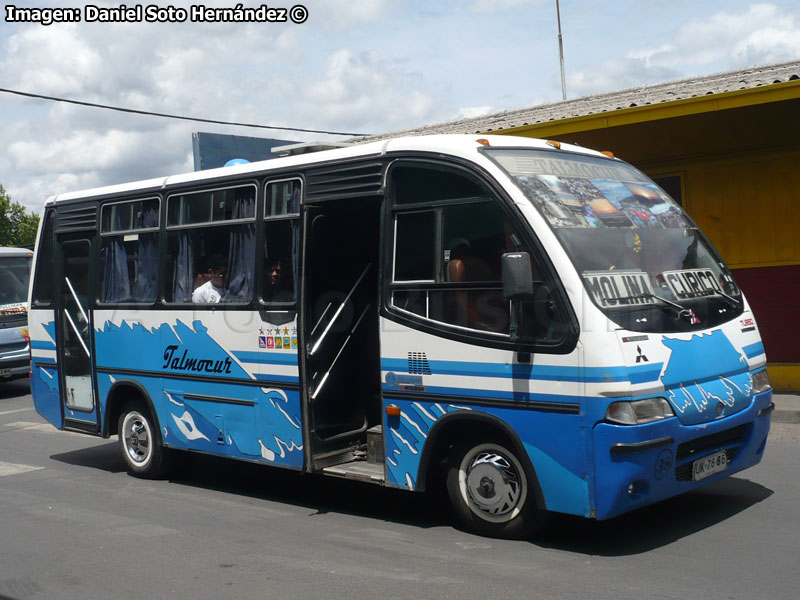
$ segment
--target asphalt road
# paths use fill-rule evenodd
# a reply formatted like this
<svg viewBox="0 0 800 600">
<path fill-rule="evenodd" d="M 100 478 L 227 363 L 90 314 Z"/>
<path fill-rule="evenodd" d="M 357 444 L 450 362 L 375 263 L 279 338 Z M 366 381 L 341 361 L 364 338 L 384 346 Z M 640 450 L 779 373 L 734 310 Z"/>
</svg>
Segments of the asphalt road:
<svg viewBox="0 0 800 600">
<path fill-rule="evenodd" d="M 476 537 L 453 528 L 441 498 L 204 457 L 189 460 L 182 474 L 169 481 L 142 481 L 126 474 L 115 440 L 106 440 L 55 431 L 35 413 L 25 380 L 0 386 L 0 598 L 115 599 L 190 598 L 437 598 L 689 599 L 793 599 L 800 597 L 800 484 L 796 475 L 800 459 L 800 425 L 775 423 L 763 464 L 698 491 L 607 522 L 557 516 L 543 536 L 528 542 L 499 541 Z"/>
</svg>

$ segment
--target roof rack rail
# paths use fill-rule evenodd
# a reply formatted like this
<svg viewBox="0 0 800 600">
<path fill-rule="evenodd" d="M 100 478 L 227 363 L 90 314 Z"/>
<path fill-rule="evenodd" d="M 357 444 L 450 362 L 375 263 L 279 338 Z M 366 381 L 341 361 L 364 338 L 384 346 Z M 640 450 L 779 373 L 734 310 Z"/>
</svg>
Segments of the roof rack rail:
<svg viewBox="0 0 800 600">
<path fill-rule="evenodd" d="M 282 156 L 290 156 L 339 148 L 350 146 L 352 144 L 345 142 L 305 142 L 293 144 L 283 145 L 274 147 L 271 151 Z"/>
</svg>

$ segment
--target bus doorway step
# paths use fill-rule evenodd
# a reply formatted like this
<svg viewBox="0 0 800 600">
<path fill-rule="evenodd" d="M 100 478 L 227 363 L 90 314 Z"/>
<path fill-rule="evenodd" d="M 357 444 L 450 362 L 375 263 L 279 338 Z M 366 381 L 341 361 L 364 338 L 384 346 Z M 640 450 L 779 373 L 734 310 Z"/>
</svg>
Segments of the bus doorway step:
<svg viewBox="0 0 800 600">
<path fill-rule="evenodd" d="M 367 430 L 367 461 L 370 463 L 383 464 L 384 454 L 384 450 L 382 429 L 382 425 L 375 425 Z"/>
<path fill-rule="evenodd" d="M 368 482 L 382 484 L 384 481 L 384 469 L 382 464 L 369 463 L 362 460 L 356 460 L 350 462 L 327 467 L 321 470 L 324 474 L 329 475 Z"/>
</svg>

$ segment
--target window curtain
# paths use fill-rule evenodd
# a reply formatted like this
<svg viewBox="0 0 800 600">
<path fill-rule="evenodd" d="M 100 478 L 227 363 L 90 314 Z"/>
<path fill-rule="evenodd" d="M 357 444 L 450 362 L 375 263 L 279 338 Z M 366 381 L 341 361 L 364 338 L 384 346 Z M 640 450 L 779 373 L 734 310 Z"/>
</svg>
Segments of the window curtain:
<svg viewBox="0 0 800 600">
<path fill-rule="evenodd" d="M 108 237 L 105 250 L 104 281 L 104 291 L 103 302 L 123 302 L 129 300 L 131 294 L 129 273 L 126 250 L 124 246 L 123 236 Z M 112 221 L 111 231 L 122 229 L 120 211 L 114 210 L 112 214 Z"/>
<path fill-rule="evenodd" d="M 227 267 L 228 277 L 228 284 L 221 301 L 234 302 L 243 302 L 251 300 L 253 293 L 253 286 L 255 255 L 255 223 L 234 226 L 230 228 L 228 263 Z M 238 219 L 253 218 L 255 214 L 255 197 L 241 197 L 237 195 L 233 200 L 232 219 Z"/>
<path fill-rule="evenodd" d="M 299 220 L 296 219 L 292 221 L 292 264 L 294 288 L 294 298 L 298 299 L 299 265 Z M 299 213 L 300 209 L 301 191 L 300 184 L 294 186 L 290 209 L 290 213 Z"/>
<path fill-rule="evenodd" d="M 173 278 L 173 302 L 184 303 L 191 302 L 191 297 L 193 290 L 194 271 L 195 273 L 193 250 L 193 234 L 191 229 L 178 232 L 178 247 Z"/>
<path fill-rule="evenodd" d="M 158 268 L 158 233 L 140 233 L 138 241 L 138 252 L 134 285 L 132 300 L 138 302 L 151 302 L 155 300 Z M 146 228 L 158 227 L 158 211 L 156 205 L 144 209 L 140 226 Z"/>
</svg>

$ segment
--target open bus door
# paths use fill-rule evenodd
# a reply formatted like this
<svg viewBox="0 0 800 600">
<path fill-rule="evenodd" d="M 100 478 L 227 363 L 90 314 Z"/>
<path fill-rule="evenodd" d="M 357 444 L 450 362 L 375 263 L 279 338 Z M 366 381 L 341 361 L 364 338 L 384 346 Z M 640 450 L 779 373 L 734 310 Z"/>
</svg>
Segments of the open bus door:
<svg viewBox="0 0 800 600">
<path fill-rule="evenodd" d="M 366 463 L 368 432 L 380 425 L 380 365 L 378 303 L 378 271 L 380 198 L 372 197 L 363 199 L 330 200 L 305 207 L 305 232 L 303 313 L 306 331 L 303 352 L 311 467 L 329 474 L 383 481 L 383 462 Z"/>
<path fill-rule="evenodd" d="M 58 267 L 56 271 L 58 275 L 56 320 L 57 324 L 57 348 L 61 366 L 62 390 L 61 398 L 64 414 L 64 428 L 93 433 L 99 432 L 99 411 L 97 406 L 93 372 L 92 337 L 93 319 L 89 304 L 89 285 L 91 250 L 91 239 L 81 235 L 59 236 Z"/>
</svg>

